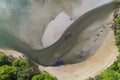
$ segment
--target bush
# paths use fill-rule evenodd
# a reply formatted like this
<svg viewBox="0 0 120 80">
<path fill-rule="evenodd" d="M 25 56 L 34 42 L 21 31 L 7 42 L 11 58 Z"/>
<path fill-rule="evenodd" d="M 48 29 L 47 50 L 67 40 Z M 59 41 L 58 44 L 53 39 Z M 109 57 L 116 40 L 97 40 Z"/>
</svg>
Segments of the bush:
<svg viewBox="0 0 120 80">
<path fill-rule="evenodd" d="M 118 15 L 116 19 L 116 23 L 119 24 L 120 24 L 120 15 Z"/>
<path fill-rule="evenodd" d="M 1 52 L 0 53 L 0 66 L 5 65 L 3 64 L 8 64 L 8 60 L 5 54 Z"/>
<path fill-rule="evenodd" d="M 120 80 L 120 73 L 117 72 L 109 69 L 106 70 L 99 74 L 101 75 L 98 76 L 101 76 L 102 79 L 100 80 Z"/>
<path fill-rule="evenodd" d="M 16 80 L 16 75 L 18 71 L 16 67 L 5 65 L 1 67 L 0 68 L 0 80 Z"/>
<path fill-rule="evenodd" d="M 0 53 L 0 67 L 1 65 L 0 70 L 0 80 L 58 80 L 56 78 L 51 76 L 51 75 L 47 73 L 36 75 L 34 74 L 38 74 L 37 73 L 30 64 L 29 61 L 28 61 L 24 59 L 16 59 L 11 63 L 9 62 L 11 64 L 13 65 L 9 66 L 4 64 L 8 63 L 8 58 L 6 56 L 4 53 Z"/>
<path fill-rule="evenodd" d="M 25 68 L 23 67 L 28 67 L 29 66 L 29 62 L 27 60 L 23 59 L 15 59 L 12 64 L 13 66 L 18 67 Z"/>
<path fill-rule="evenodd" d="M 29 67 L 25 67 L 27 68 L 20 69 L 18 73 L 17 74 L 17 80 L 31 80 L 32 77 L 35 73 L 33 69 L 34 68 Z"/>
<path fill-rule="evenodd" d="M 32 80 L 57 80 L 56 77 L 51 76 L 49 73 L 42 73 L 44 74 L 34 75 L 32 78 Z"/>
</svg>

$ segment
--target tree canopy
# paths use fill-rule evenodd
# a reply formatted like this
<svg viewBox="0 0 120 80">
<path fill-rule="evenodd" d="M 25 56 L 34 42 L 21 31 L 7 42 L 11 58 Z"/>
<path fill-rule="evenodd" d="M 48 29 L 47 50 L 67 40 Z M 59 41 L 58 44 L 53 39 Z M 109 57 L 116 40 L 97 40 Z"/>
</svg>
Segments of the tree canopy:
<svg viewBox="0 0 120 80">
<path fill-rule="evenodd" d="M 56 78 L 52 76 L 48 73 L 39 73 L 34 70 L 33 66 L 31 66 L 28 60 L 24 59 L 15 59 L 11 62 L 9 63 L 11 64 L 6 64 L 10 61 L 8 61 L 8 57 L 3 53 L 1 51 L 0 56 L 0 80 L 58 80 Z"/>
<path fill-rule="evenodd" d="M 18 71 L 18 69 L 17 68 L 13 66 L 3 65 L 4 66 L 0 67 L 0 80 L 16 80 L 16 75 Z"/>
<path fill-rule="evenodd" d="M 32 77 L 32 80 L 58 80 L 56 78 L 52 76 L 48 73 L 46 73 L 42 74 L 36 75 Z"/>
<path fill-rule="evenodd" d="M 21 68 L 28 67 L 29 66 L 29 62 L 27 60 L 23 59 L 15 59 L 12 64 L 13 66 L 18 67 L 23 67 Z"/>
<path fill-rule="evenodd" d="M 0 66 L 1 66 L 8 63 L 8 60 L 5 54 L 1 52 L 0 53 Z"/>
</svg>

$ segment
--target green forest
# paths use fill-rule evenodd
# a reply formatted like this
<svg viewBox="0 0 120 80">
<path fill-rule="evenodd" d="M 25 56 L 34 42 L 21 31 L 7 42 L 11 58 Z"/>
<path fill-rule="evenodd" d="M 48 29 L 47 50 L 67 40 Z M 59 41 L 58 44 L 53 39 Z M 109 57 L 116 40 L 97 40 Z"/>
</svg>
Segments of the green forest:
<svg viewBox="0 0 120 80">
<path fill-rule="evenodd" d="M 4 53 L 0 52 L 0 80 L 57 80 L 56 78 L 52 76 L 48 73 L 41 73 L 39 70 L 39 72 L 34 69 L 37 68 L 37 67 L 34 68 L 33 65 L 35 64 L 31 64 L 27 59 L 16 58 L 12 58 L 12 59 L 6 56 Z"/>
</svg>

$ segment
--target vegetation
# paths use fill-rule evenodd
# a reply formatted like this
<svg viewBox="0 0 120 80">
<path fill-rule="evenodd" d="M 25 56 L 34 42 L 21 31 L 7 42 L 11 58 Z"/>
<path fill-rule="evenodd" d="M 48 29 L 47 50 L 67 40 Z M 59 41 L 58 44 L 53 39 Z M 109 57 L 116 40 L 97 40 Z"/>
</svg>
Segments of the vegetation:
<svg viewBox="0 0 120 80">
<path fill-rule="evenodd" d="M 120 24 L 120 15 L 118 15 L 116 19 L 115 19 L 117 24 Z"/>
<path fill-rule="evenodd" d="M 0 80 L 58 80 L 56 78 L 52 76 L 48 73 L 39 73 L 34 70 L 33 66 L 30 65 L 29 61 L 28 61 L 25 59 L 14 59 L 13 62 L 10 62 L 6 55 L 4 53 L 0 53 Z"/>
<path fill-rule="evenodd" d="M 118 15 L 118 17 L 116 19 L 117 26 L 116 27 L 116 34 L 115 32 L 116 38 L 116 44 L 118 48 L 118 49 L 120 53 L 120 15 Z"/>
<path fill-rule="evenodd" d="M 0 66 L 5 65 L 3 64 L 8 64 L 9 62 L 6 56 L 6 55 L 1 52 L 0 53 Z"/>
<path fill-rule="evenodd" d="M 12 66 L 4 65 L 1 67 L 0 68 L 0 80 L 16 80 L 17 75 L 16 77 L 16 75 L 18 71 L 16 67 Z"/>
<path fill-rule="evenodd" d="M 36 74 L 35 73 L 32 67 L 27 67 L 29 68 L 26 67 L 21 69 L 20 67 L 18 74 L 17 72 L 17 80 L 31 80 L 32 76 Z"/>
<path fill-rule="evenodd" d="M 27 60 L 21 59 L 15 59 L 12 64 L 13 66 L 18 67 L 24 68 L 29 66 L 29 62 Z"/>
<path fill-rule="evenodd" d="M 32 80 L 58 80 L 54 77 L 52 77 L 49 73 L 46 73 L 42 74 L 36 75 L 32 77 Z"/>
</svg>

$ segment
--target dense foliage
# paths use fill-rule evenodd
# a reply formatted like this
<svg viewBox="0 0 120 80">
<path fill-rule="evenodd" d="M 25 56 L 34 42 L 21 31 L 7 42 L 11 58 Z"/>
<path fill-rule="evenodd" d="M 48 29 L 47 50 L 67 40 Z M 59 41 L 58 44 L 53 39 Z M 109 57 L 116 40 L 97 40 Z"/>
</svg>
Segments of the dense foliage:
<svg viewBox="0 0 120 80">
<path fill-rule="evenodd" d="M 16 67 L 6 65 L 2 65 L 4 66 L 0 67 L 0 80 L 16 80 L 17 76 L 16 75 L 18 71 Z"/>
<path fill-rule="evenodd" d="M 30 61 L 28 61 L 25 59 L 14 59 L 13 62 L 10 63 L 9 59 L 7 57 L 4 53 L 0 53 L 0 80 L 58 80 L 56 78 L 47 73 L 37 73 L 32 66 L 31 67 L 29 62 Z M 11 64 L 8 64 L 9 63 Z"/>
<path fill-rule="evenodd" d="M 116 44 L 119 50 L 120 53 L 120 15 L 118 15 L 118 17 L 116 19 L 117 26 L 116 27 L 116 34 L 115 32 L 116 38 Z"/>
<path fill-rule="evenodd" d="M 54 77 L 52 77 L 49 73 L 46 73 L 42 74 L 36 75 L 32 77 L 32 80 L 58 80 Z"/>
<path fill-rule="evenodd" d="M 27 67 L 23 68 L 22 69 L 20 68 L 18 73 L 17 74 L 17 80 L 31 80 L 32 76 L 36 74 L 35 73 L 32 67 Z"/>
<path fill-rule="evenodd" d="M 27 60 L 21 59 L 15 59 L 12 64 L 13 66 L 18 67 L 23 67 L 21 68 L 28 67 L 29 66 L 29 62 Z"/>
<path fill-rule="evenodd" d="M 3 64 L 8 64 L 9 62 L 6 56 L 6 55 L 1 52 L 0 53 L 0 66 L 5 65 Z"/>
<path fill-rule="evenodd" d="M 120 15 L 118 15 L 116 19 L 115 19 L 117 24 L 120 24 Z"/>
</svg>

